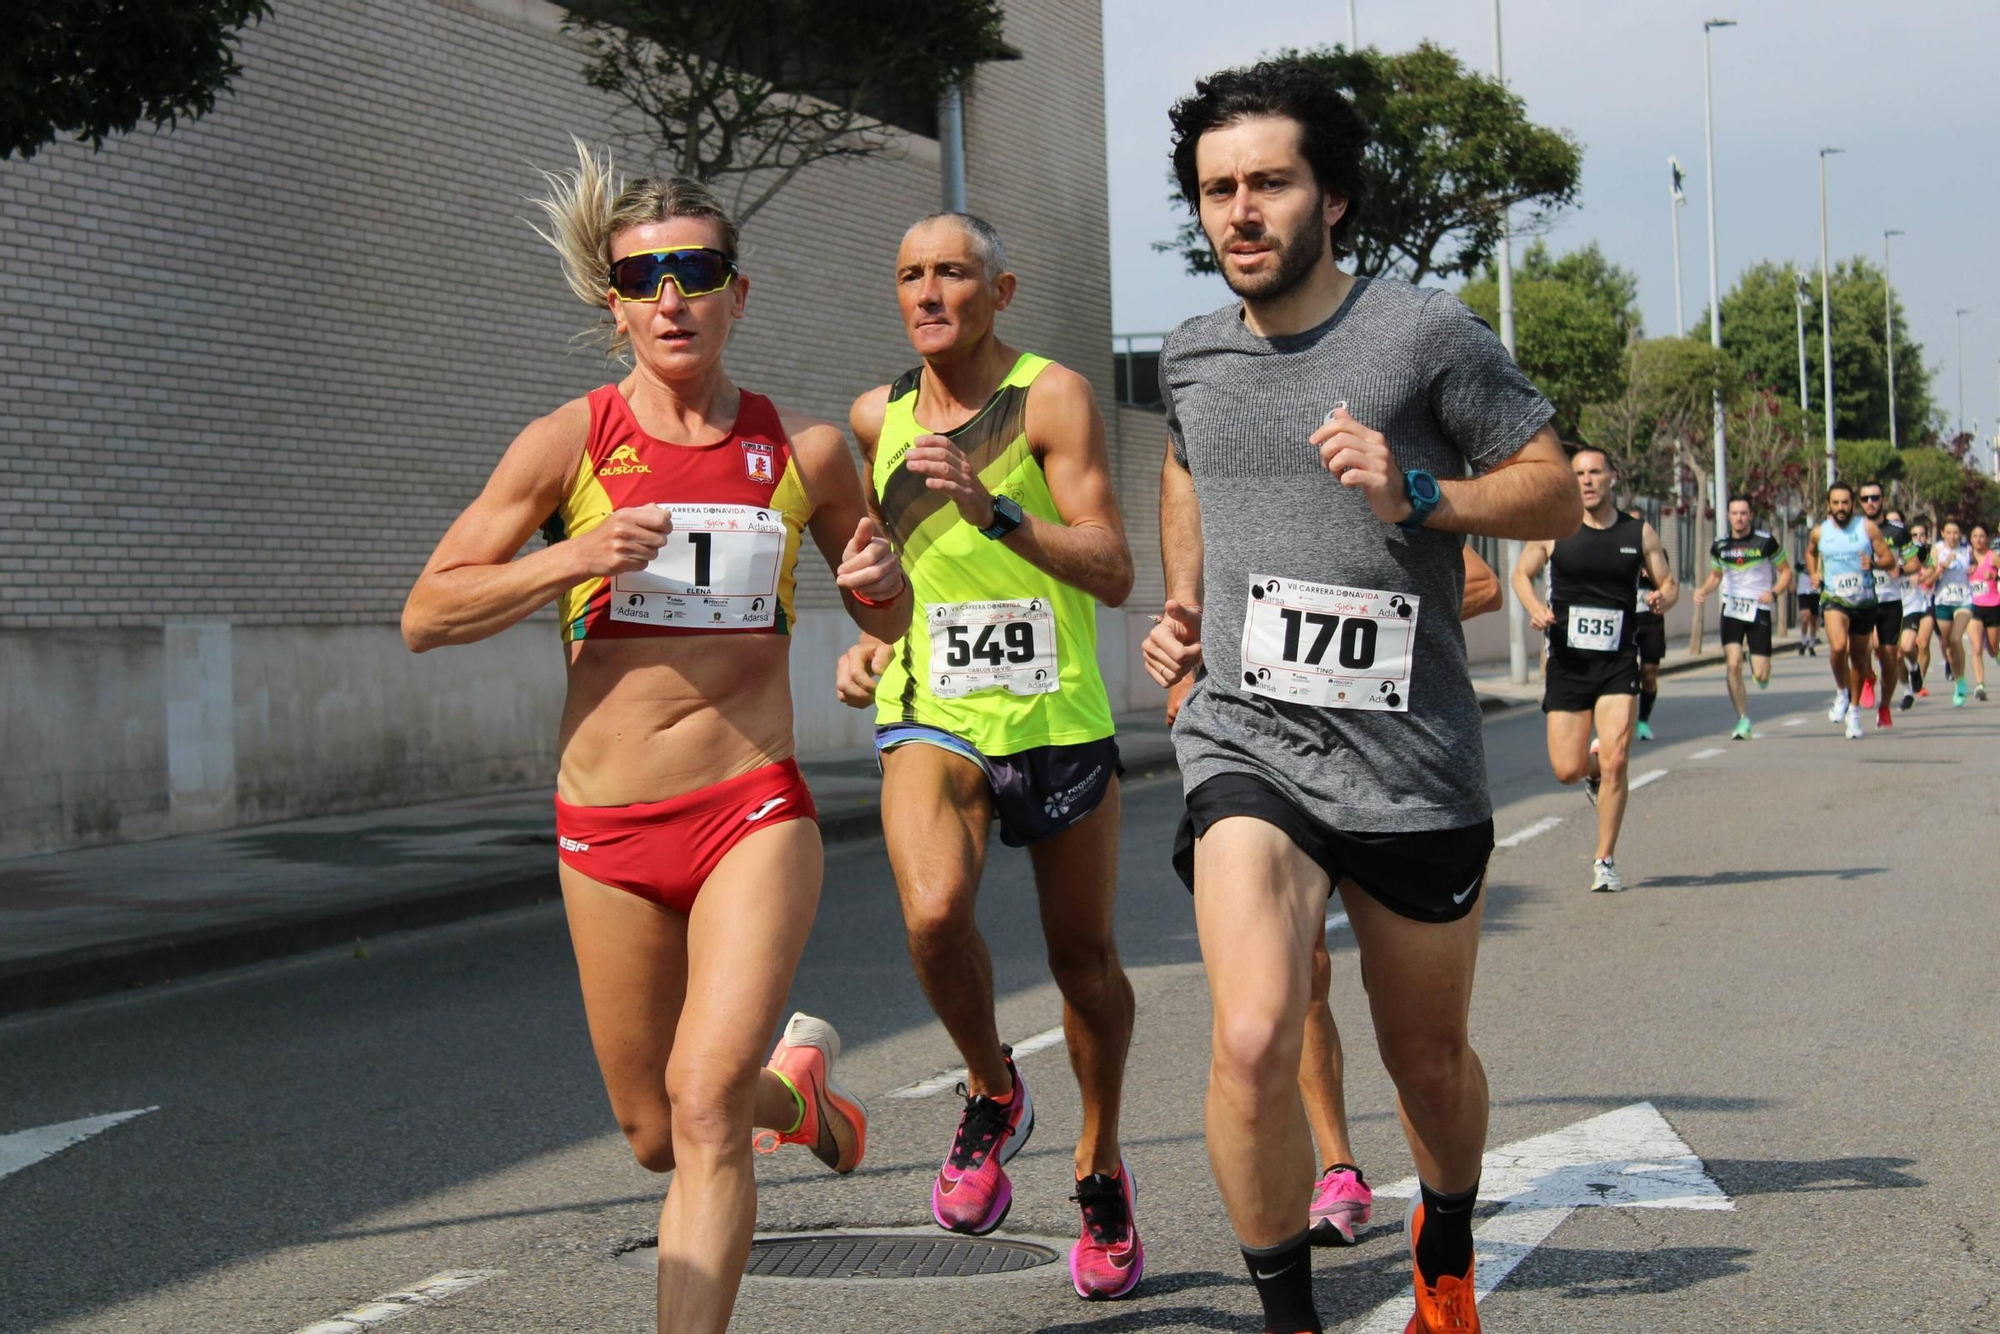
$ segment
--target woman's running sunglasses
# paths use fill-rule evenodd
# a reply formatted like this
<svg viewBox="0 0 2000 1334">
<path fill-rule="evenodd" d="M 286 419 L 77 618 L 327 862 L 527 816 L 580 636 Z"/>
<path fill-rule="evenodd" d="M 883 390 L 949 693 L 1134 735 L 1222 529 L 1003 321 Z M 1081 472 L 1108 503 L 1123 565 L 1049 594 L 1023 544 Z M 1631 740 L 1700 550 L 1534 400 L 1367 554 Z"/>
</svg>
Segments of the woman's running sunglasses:
<svg viewBox="0 0 2000 1334">
<path fill-rule="evenodd" d="M 727 288 L 737 276 L 737 269 L 733 259 L 722 251 L 705 247 L 678 247 L 633 254 L 612 263 L 609 283 L 621 300 L 647 302 L 659 300 L 667 281 L 671 280 L 683 300 L 712 294 Z"/>
</svg>

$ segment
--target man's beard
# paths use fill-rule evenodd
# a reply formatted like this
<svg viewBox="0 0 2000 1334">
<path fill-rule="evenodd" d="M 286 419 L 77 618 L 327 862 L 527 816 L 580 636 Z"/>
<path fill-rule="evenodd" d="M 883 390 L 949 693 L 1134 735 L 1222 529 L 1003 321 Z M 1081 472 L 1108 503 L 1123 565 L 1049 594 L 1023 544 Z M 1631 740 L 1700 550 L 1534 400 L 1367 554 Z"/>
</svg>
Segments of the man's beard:
<svg viewBox="0 0 2000 1334">
<path fill-rule="evenodd" d="M 1262 235 L 1245 240 L 1264 240 L 1273 243 L 1278 263 L 1272 272 L 1248 277 L 1230 275 L 1226 253 L 1218 251 L 1216 257 L 1218 268 L 1233 293 L 1243 300 L 1264 303 L 1275 302 L 1289 295 L 1302 284 L 1324 255 L 1330 242 L 1328 228 L 1316 221 L 1293 237 L 1279 237 L 1267 229 Z"/>
</svg>

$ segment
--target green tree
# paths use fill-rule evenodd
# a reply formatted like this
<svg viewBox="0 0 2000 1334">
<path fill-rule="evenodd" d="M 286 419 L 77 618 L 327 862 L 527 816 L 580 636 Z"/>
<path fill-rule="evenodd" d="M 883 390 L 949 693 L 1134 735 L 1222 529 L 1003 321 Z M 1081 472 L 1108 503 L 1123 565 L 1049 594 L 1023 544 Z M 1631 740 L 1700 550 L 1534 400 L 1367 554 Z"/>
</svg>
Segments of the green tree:
<svg viewBox="0 0 2000 1334">
<path fill-rule="evenodd" d="M 1817 474 L 1812 465 L 1811 446 L 1800 410 L 1762 387 L 1746 386 L 1728 412 L 1726 437 L 1729 491 L 1748 497 L 1759 516 L 1784 516 L 1812 508 L 1812 494 L 1817 488 Z"/>
<path fill-rule="evenodd" d="M 205 115 L 240 72 L 234 53 L 241 27 L 270 13 L 267 0 L 18 0 L 0 19 L 0 158 L 29 158 L 56 138 L 69 135 L 98 149 L 108 135 L 130 131 L 143 120 L 158 128 Z"/>
<path fill-rule="evenodd" d="M 1421 281 L 1432 274 L 1471 276 L 1497 247 L 1503 214 L 1512 208 L 1516 234 L 1537 232 L 1573 203 L 1579 185 L 1582 149 L 1570 134 L 1530 123 L 1523 100 L 1493 78 L 1466 67 L 1453 53 L 1425 41 L 1412 51 L 1398 54 L 1338 47 L 1283 51 L 1278 56 L 1330 67 L 1373 133 L 1363 161 L 1369 196 L 1354 232 L 1356 272 Z M 1180 252 L 1190 273 L 1215 273 L 1214 257 L 1196 219 L 1191 218 L 1171 241 L 1155 242 L 1155 250 Z"/>
<path fill-rule="evenodd" d="M 1861 439 L 1843 440 L 1836 438 L 1836 459 L 1841 480 L 1858 487 L 1865 482 L 1874 481 L 1882 484 L 1886 494 L 1894 482 L 1903 477 L 1903 467 L 1897 450 L 1885 439 Z M 1823 435 L 1819 448 L 1823 456 Z"/>
<path fill-rule="evenodd" d="M 1958 513 L 1966 493 L 1966 466 L 1943 448 L 1935 446 L 1919 446 L 1901 451 L 1900 460 L 1903 476 L 1903 487 L 1910 513 L 1930 513 L 1939 518 Z"/>
<path fill-rule="evenodd" d="M 1596 243 L 1556 259 L 1539 240 L 1524 253 L 1513 289 L 1518 363 L 1556 407 L 1555 429 L 1566 439 L 1587 439 L 1580 422 L 1586 405 L 1612 399 L 1624 393 L 1628 345 L 1640 330 L 1636 275 L 1606 260 Z M 1490 263 L 1484 274 L 1459 290 L 1461 299 L 1492 326 L 1499 327 L 1498 274 Z"/>
<path fill-rule="evenodd" d="M 1887 345 L 1884 338 L 1884 277 L 1880 269 L 1859 256 L 1836 264 L 1830 284 L 1832 310 L 1835 432 L 1837 438 L 1888 438 Z M 1786 399 L 1795 398 L 1799 381 L 1795 269 L 1768 260 L 1746 271 L 1722 300 L 1723 345 L 1745 374 Z M 1897 436 L 1905 446 L 1934 436 L 1938 415 L 1922 347 L 1910 339 L 1900 300 L 1894 305 Z M 1808 411 L 1824 414 L 1818 270 L 1805 274 L 1811 306 L 1806 312 Z M 1708 318 L 1705 307 L 1692 336 L 1704 336 Z"/>
<path fill-rule="evenodd" d="M 588 55 L 585 80 L 623 104 L 662 169 L 712 183 L 734 177 L 733 216 L 744 224 L 804 169 L 822 161 L 882 156 L 898 150 L 901 138 L 890 120 L 933 110 L 948 86 L 964 80 L 979 63 L 1013 56 L 1003 41 L 1000 0 L 938 0 L 914 6 L 891 0 L 591 0 L 568 7 L 563 29 L 580 39 Z"/>
</svg>

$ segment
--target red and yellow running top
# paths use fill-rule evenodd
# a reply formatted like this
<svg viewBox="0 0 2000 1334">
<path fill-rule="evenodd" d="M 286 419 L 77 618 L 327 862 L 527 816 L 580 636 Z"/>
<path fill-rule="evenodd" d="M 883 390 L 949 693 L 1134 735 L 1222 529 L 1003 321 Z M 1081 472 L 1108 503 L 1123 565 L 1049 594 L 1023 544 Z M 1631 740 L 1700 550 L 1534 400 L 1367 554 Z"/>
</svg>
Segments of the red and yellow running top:
<svg viewBox="0 0 2000 1334">
<path fill-rule="evenodd" d="M 724 440 L 696 447 L 657 439 L 641 429 L 619 387 L 612 383 L 589 393 L 590 423 L 586 448 L 550 526 L 551 538 L 579 538 L 616 510 L 654 503 L 669 509 L 674 527 L 658 556 L 642 571 L 588 580 L 567 590 L 559 600 L 563 641 L 655 635 L 749 632 L 788 634 L 794 618 L 795 566 L 810 503 L 776 409 L 768 398 L 742 390 L 736 422 Z"/>
</svg>

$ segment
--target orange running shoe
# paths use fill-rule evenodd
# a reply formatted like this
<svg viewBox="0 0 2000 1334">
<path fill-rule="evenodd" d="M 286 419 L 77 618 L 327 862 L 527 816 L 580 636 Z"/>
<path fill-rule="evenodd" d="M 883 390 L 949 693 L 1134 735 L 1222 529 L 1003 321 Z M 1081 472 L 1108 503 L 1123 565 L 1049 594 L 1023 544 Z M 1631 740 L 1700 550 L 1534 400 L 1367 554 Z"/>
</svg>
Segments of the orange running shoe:
<svg viewBox="0 0 2000 1334">
<path fill-rule="evenodd" d="M 1423 1223 L 1423 1206 L 1420 1191 L 1412 1197 L 1406 1217 L 1406 1231 L 1412 1253 L 1415 1312 L 1406 1326 L 1405 1334 L 1478 1334 L 1480 1324 L 1475 1304 L 1474 1266 L 1469 1262 L 1463 1277 L 1441 1276 L 1435 1286 L 1427 1284 L 1415 1262 L 1417 1239 Z"/>
<path fill-rule="evenodd" d="M 752 1139 L 758 1153 L 773 1154 L 781 1144 L 804 1144 L 826 1165 L 838 1173 L 852 1172 L 865 1153 L 867 1114 L 863 1104 L 834 1080 L 831 1070 L 841 1051 L 837 1031 L 826 1021 L 798 1012 L 792 1016 L 767 1066 L 786 1078 L 804 1105 L 799 1125 L 788 1134 L 764 1128 Z"/>
</svg>

